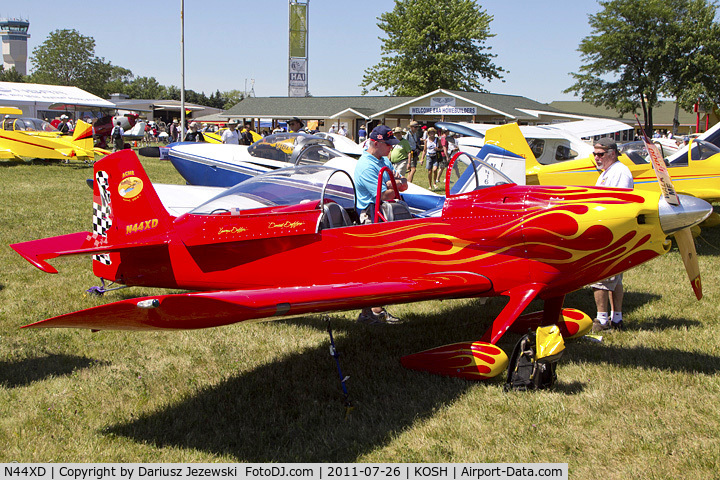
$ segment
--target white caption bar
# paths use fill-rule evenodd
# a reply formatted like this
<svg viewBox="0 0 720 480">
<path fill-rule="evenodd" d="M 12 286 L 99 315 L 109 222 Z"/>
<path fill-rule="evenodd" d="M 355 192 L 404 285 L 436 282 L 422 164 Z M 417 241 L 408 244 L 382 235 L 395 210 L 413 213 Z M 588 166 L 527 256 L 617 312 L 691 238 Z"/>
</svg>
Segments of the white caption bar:
<svg viewBox="0 0 720 480">
<path fill-rule="evenodd" d="M 351 463 L 224 464 L 63 464 L 51 463 L 41 464 L 5 463 L 0 465 L 0 479 L 67 480 L 148 480 L 187 479 L 205 478 L 210 479 L 284 479 L 331 480 L 362 479 L 398 480 L 442 479 L 453 480 L 507 479 L 521 480 L 538 478 L 568 480 L 568 465 L 562 463 L 524 464 L 500 463 L 447 464 Z"/>
</svg>

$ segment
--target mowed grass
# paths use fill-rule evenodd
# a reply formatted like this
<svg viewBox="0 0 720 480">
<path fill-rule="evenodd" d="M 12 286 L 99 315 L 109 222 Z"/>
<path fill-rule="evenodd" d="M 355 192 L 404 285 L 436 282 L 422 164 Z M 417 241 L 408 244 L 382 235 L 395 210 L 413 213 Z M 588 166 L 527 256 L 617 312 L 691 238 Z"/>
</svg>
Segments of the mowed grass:
<svg viewBox="0 0 720 480">
<path fill-rule="evenodd" d="M 99 332 L 65 329 L 19 329 L 22 325 L 102 303 L 160 292 L 136 288 L 112 292 L 101 298 L 83 296 L 84 290 L 99 283 L 91 272 L 90 258 L 74 257 L 51 260 L 61 273 L 52 275 L 38 271 L 7 246 L 12 243 L 91 229 L 92 195 L 84 180 L 92 177 L 92 168 L 83 164 L 0 163 L 0 446 L 0 462 L 568 462 L 571 478 L 717 478 L 720 461 L 720 323 L 718 317 L 720 229 L 705 230 L 697 243 L 706 297 L 698 303 L 691 292 L 677 250 L 626 273 L 625 317 L 628 330 L 605 335 L 602 344 L 584 340 L 569 343 L 558 367 L 558 388 L 547 392 L 503 392 L 504 377 L 485 383 L 475 383 L 406 370 L 399 363 L 400 356 L 447 343 L 478 339 L 505 303 L 503 299 L 438 301 L 391 307 L 393 313 L 409 321 L 396 327 L 368 327 L 355 324 L 356 311 L 330 315 L 354 410 L 346 417 L 335 361 L 330 355 L 326 324 L 320 316 L 184 332 Z M 169 163 L 143 157 L 142 162 L 153 182 L 184 183 Z M 595 314 L 589 290 L 570 293 L 565 304 Z M 509 353 L 519 336 L 508 334 L 500 344 Z M 427 179 L 421 167 L 416 178 Z"/>
</svg>

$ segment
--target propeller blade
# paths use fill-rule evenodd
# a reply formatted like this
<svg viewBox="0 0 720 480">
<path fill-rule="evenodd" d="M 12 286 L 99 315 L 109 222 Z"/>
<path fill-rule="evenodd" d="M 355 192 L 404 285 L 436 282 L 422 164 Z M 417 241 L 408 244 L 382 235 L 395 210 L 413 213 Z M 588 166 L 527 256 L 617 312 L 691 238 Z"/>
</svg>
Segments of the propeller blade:
<svg viewBox="0 0 720 480">
<path fill-rule="evenodd" d="M 664 232 L 669 234 L 673 231 L 687 274 L 696 297 L 699 301 L 703 297 L 699 265 L 696 250 L 690 227 L 707 218 L 712 212 L 712 206 L 706 202 L 696 198 L 677 194 L 662 156 L 655 145 L 647 136 L 636 114 L 635 117 L 642 133 L 642 139 L 650 156 L 652 164 L 666 204 L 670 211 L 666 211 L 664 215 L 662 205 L 659 206 L 661 222 L 661 226 Z M 702 217 L 697 221 L 693 220 L 693 217 Z M 666 223 L 663 225 L 663 215 Z M 683 197 L 682 204 L 679 197 Z"/>
<path fill-rule="evenodd" d="M 656 146 L 647 136 L 644 129 L 636 114 L 635 116 L 642 133 L 642 139 L 650 156 L 651 162 L 664 197 L 668 204 L 679 206 L 680 202 L 663 158 Z"/>
<path fill-rule="evenodd" d="M 703 297 L 699 266 L 696 251 L 695 245 L 690 228 L 685 228 L 675 233 L 675 238 L 692 287 L 697 299 L 699 300 Z"/>
<path fill-rule="evenodd" d="M 713 212 L 713 207 L 707 202 L 698 198 L 682 194 L 678 196 L 680 201 L 678 206 L 671 205 L 660 197 L 658 204 L 658 210 L 660 225 L 664 233 L 668 235 L 674 235 L 692 287 L 698 300 L 702 299 L 702 289 L 698 261 L 694 241 L 691 230 L 692 227 L 700 223 Z"/>
</svg>

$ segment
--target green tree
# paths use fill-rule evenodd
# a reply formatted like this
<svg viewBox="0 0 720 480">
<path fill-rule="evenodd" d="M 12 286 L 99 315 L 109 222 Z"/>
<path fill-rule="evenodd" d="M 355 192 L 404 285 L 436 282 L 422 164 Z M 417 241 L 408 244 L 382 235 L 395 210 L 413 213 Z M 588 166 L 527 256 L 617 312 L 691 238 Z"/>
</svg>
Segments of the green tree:
<svg viewBox="0 0 720 480">
<path fill-rule="evenodd" d="M 717 6 L 704 0 L 695 0 L 689 2 L 686 10 L 677 25 L 681 32 L 679 36 L 681 41 L 669 46 L 671 50 L 669 54 L 675 60 L 673 64 L 675 70 L 672 74 L 673 81 L 669 84 L 668 93 L 677 99 L 679 105 L 689 111 L 696 102 L 710 111 L 720 103 L 720 23 L 716 22 Z"/>
<path fill-rule="evenodd" d="M 166 87 L 165 98 L 168 99 L 176 100 L 180 101 L 181 99 L 181 89 L 176 86 L 172 85 L 168 87 Z"/>
<path fill-rule="evenodd" d="M 43 43 L 34 49 L 30 59 L 33 66 L 33 71 L 30 77 L 32 82 L 57 85 L 75 86 L 100 96 L 106 96 L 105 86 L 115 73 L 114 67 L 109 63 L 95 55 L 95 40 L 91 37 L 84 36 L 74 29 L 54 30 Z"/>
<path fill-rule="evenodd" d="M 598 2 L 603 8 L 598 14 L 588 16 L 592 34 L 582 40 L 579 47 L 584 65 L 580 66 L 580 73 L 572 73 L 576 83 L 566 90 L 582 97 L 583 101 L 617 110 L 620 114 L 641 110 L 645 120 L 645 129 L 649 134 L 653 129 L 653 110 L 667 95 L 683 98 L 683 91 L 700 90 L 700 73 L 707 68 L 709 59 L 715 64 L 720 56 L 720 49 L 714 47 L 717 43 L 717 26 L 713 26 L 716 6 L 705 0 L 611 0 Z"/>
<path fill-rule="evenodd" d="M 221 108 L 225 110 L 229 109 L 233 106 L 240 102 L 244 97 L 244 93 L 238 90 L 230 90 L 221 93 L 222 104 Z"/>
<path fill-rule="evenodd" d="M 485 42 L 495 35 L 490 33 L 490 24 L 493 19 L 472 0 L 396 0 L 394 9 L 381 15 L 377 26 L 386 33 L 387 38 L 382 38 L 381 61 L 376 65 L 366 70 L 361 84 L 364 94 L 374 90 L 378 91 L 385 90 L 394 95 L 409 96 L 418 96 L 439 88 L 472 91 L 484 91 L 481 80 L 501 79 L 504 70 L 493 63 L 494 54 L 489 53 L 490 48 Z"/>
<path fill-rule="evenodd" d="M 167 88 L 160 84 L 155 77 L 147 77 L 141 76 L 135 78 L 126 85 L 124 93 L 135 99 L 162 99 L 166 97 L 167 92 Z"/>
<path fill-rule="evenodd" d="M 0 81 L 6 82 L 10 82 L 21 83 L 25 82 L 25 76 L 19 73 L 14 66 L 8 70 L 5 70 L 3 65 L 0 65 Z"/>
<path fill-rule="evenodd" d="M 106 73 L 108 80 L 103 87 L 103 95 L 98 95 L 104 98 L 114 93 L 126 93 L 126 86 L 130 83 L 133 78 L 132 72 L 128 69 L 107 63 L 101 67 L 109 69 Z"/>
</svg>

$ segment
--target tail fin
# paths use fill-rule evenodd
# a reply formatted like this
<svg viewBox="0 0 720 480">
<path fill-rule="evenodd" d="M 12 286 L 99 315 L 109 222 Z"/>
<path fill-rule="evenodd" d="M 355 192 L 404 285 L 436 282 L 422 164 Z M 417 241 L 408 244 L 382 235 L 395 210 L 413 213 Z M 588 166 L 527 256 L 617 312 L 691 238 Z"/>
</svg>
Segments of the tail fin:
<svg viewBox="0 0 720 480">
<path fill-rule="evenodd" d="M 173 219 L 163 205 L 135 153 L 131 150 L 123 150 L 94 163 L 93 209 L 93 235 L 109 245 L 135 243 L 142 244 L 144 240 L 154 237 L 168 229 Z M 113 279 L 119 265 L 119 252 L 94 256 L 93 269 L 96 276 Z"/>
<path fill-rule="evenodd" d="M 487 131 L 485 138 L 485 144 L 491 144 L 499 146 L 526 159 L 528 169 L 537 164 L 536 159 L 525 138 L 516 123 L 512 123 L 492 128 Z"/>
<path fill-rule="evenodd" d="M 91 125 L 79 119 L 78 120 L 74 130 L 72 139 L 73 143 L 90 154 L 93 152 L 94 145 L 93 134 L 93 129 Z"/>
</svg>

